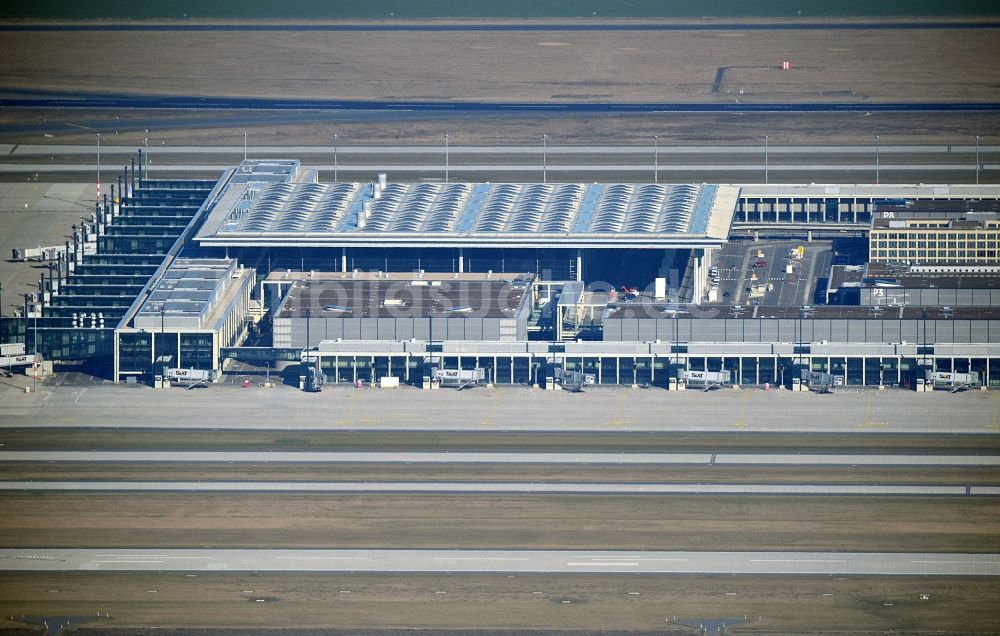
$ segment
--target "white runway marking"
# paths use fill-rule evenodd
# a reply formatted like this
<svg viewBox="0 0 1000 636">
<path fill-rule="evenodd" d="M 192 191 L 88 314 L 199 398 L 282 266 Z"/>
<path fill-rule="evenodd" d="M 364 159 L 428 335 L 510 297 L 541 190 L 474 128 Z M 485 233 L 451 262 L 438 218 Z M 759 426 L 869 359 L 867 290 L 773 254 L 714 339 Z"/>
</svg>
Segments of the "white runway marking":
<svg viewBox="0 0 1000 636">
<path fill-rule="evenodd" d="M 349 452 L 297 451 L 4 451 L 0 451 L 0 463 L 29 462 L 95 462 L 242 463 L 340 463 L 501 464 L 588 464 L 667 465 L 671 464 L 726 465 L 829 465 L 904 466 L 923 465 L 1000 466 L 999 455 L 822 453 L 714 453 L 678 453 L 520 452 Z"/>
<path fill-rule="evenodd" d="M 46 492 L 51 491 L 82 492 L 218 492 L 241 493 L 290 492 L 354 493 L 435 493 L 530 494 L 659 495 L 751 495 L 792 496 L 807 495 L 866 496 L 870 495 L 893 496 L 953 496 L 962 497 L 995 495 L 1000 494 L 999 488 L 957 485 L 911 484 L 793 484 L 669 483 L 475 482 L 320 482 L 146 481 L 0 481 L 0 491 Z"/>
<path fill-rule="evenodd" d="M 802 563 L 845 563 L 848 561 L 841 559 L 751 559 L 750 562 L 772 562 L 777 563 L 781 562 Z"/>
<path fill-rule="evenodd" d="M 89 570 L 108 571 L 241 572 L 254 571 L 265 572 L 536 573 L 599 573 L 614 570 L 637 574 L 732 574 L 755 575 L 777 574 L 848 575 L 984 576 L 1000 577 L 1000 554 L 932 553 L 678 551 L 478 550 L 382 549 L 304 550 L 270 549 L 207 549 L 167 549 L 155 556 L 142 551 L 117 550 L 114 554 L 94 549 L 34 549 L 29 553 L 0 549 L 0 571 L 60 571 Z"/>
</svg>

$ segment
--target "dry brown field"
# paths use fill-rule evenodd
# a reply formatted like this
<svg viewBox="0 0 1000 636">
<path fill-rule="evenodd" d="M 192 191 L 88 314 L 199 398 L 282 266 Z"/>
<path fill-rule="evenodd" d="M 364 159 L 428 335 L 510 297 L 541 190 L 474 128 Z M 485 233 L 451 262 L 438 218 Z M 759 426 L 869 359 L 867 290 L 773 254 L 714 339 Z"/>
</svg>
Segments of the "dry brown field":
<svg viewBox="0 0 1000 636">
<path fill-rule="evenodd" d="M 371 144 L 392 145 L 442 144 L 446 130 L 453 145 L 539 145 L 541 133 L 547 134 L 551 145 L 608 144 L 649 144 L 656 134 L 663 144 L 693 145 L 710 143 L 755 146 L 766 133 L 773 144 L 823 145 L 850 144 L 870 145 L 876 133 L 888 144 L 968 144 L 979 134 L 987 144 L 1000 137 L 1000 117 L 995 113 L 763 113 L 697 114 L 670 113 L 627 115 L 446 116 L 420 117 L 401 115 L 377 119 L 356 114 L 301 111 L 280 114 L 284 122 L 276 123 L 235 112 L 118 111 L 111 113 L 82 109 L 30 110 L 7 109 L 0 113 L 0 124 L 51 124 L 52 138 L 45 138 L 42 132 L 0 132 L 3 143 L 40 143 L 95 144 L 94 125 L 115 122 L 112 132 L 102 135 L 104 143 L 142 147 L 147 136 L 154 151 L 156 145 L 225 145 L 240 148 L 245 130 L 249 132 L 251 146 L 305 145 L 332 145 L 332 134 L 337 133 L 347 161 L 350 146 Z M 191 158 L 197 163 L 205 159 L 200 156 Z M 661 160 L 671 161 L 666 152 Z"/>
<path fill-rule="evenodd" d="M 113 36 L 98 32 L 8 32 L 0 42 L 0 88 L 121 93 L 339 99 L 475 101 L 773 103 L 800 102 L 1000 102 L 1000 87 L 994 71 L 999 60 L 998 29 L 830 30 L 636 32 L 632 31 L 498 32 L 116 32 Z M 665 143 L 753 143 L 766 132 L 774 143 L 867 143 L 878 133 L 889 143 L 959 143 L 976 135 L 986 138 L 1000 134 L 999 117 L 990 113 L 705 114 L 462 116 L 400 114 L 378 118 L 350 113 L 286 112 L 279 124 L 247 118 L 247 113 L 162 112 L 5 109 L 0 123 L 69 122 L 55 133 L 58 142 L 90 143 L 92 121 L 122 121 L 122 129 L 108 143 L 141 143 L 147 129 L 162 143 L 234 143 L 249 129 L 256 145 L 323 143 L 336 130 L 345 144 L 438 142 L 447 129 L 454 144 L 535 143 L 542 132 L 555 143 L 634 143 L 658 134 Z M 42 134 L 0 134 L 5 141 L 43 143 Z M 793 70 L 780 71 L 780 61 L 792 60 Z M 716 73 L 726 68 L 716 89 Z"/>
<path fill-rule="evenodd" d="M 958 454 L 972 451 L 984 454 L 1000 453 L 1000 437 L 989 435 L 882 434 L 878 433 L 820 435 L 768 433 L 727 433 L 649 432 L 631 433 L 578 431 L 569 436 L 562 432 L 477 431 L 307 430 L 181 430 L 74 428 L 54 426 L 50 428 L 6 428 L 0 431 L 0 442 L 5 450 L 131 450 L 354 451 L 433 450 L 515 452 L 545 451 L 658 452 L 708 452 L 741 451 L 778 452 L 782 451 L 823 452 L 876 451 L 880 452 Z"/>
<path fill-rule="evenodd" d="M 789 102 L 1000 101 L 996 72 L 998 29 L 854 30 L 831 28 L 813 30 L 742 31 L 738 30 L 658 31 L 256 32 L 7 32 L 0 43 L 0 85 L 5 88 L 170 95 L 390 100 L 600 102 L 655 102 L 774 103 Z M 726 69 L 719 92 L 712 89 L 719 68 Z M 792 61 L 792 71 L 779 70 L 782 60 Z"/>
<path fill-rule="evenodd" d="M 544 465 L 467 465 L 429 466 L 399 464 L 301 465 L 276 463 L 227 465 L 190 463 L 176 464 L 99 464 L 60 463 L 0 464 L 0 480 L 60 480 L 197 481 L 201 480 L 240 481 L 455 482 L 639 483 L 808 484 L 994 485 L 1000 482 L 1000 470 L 988 467 L 861 467 L 845 469 L 815 467 L 807 469 L 783 466 L 762 467 L 712 466 L 626 466 L 594 465 L 585 467 Z"/>
<path fill-rule="evenodd" d="M 773 103 L 796 102 L 1000 102 L 998 29 L 754 31 L 726 30 L 687 32 L 395 32 L 391 33 L 117 32 L 6 33 L 0 40 L 0 88 L 118 93 L 375 100 Z M 996 498 L 381 495 L 174 493 L 0 493 L 0 547 L 418 547 L 1000 551 L 1000 501 Z M 46 616 L 112 612 L 106 627 L 356 627 L 670 629 L 666 617 L 762 617 L 743 629 L 753 633 L 1000 632 L 996 579 L 876 577 L 437 576 L 268 574 L 4 573 L 0 580 L 0 629 L 19 626 L 9 613 Z M 646 143 L 655 134 L 664 144 L 753 144 L 767 133 L 774 144 L 868 144 L 876 134 L 890 144 L 969 143 L 976 136 L 1000 138 L 1000 118 L 994 113 L 907 113 L 505 116 L 395 116 L 377 119 L 359 114 L 4 109 L 0 114 L 0 141 L 7 143 L 92 143 L 95 123 L 120 122 L 104 143 L 140 146 L 149 132 L 151 144 L 239 145 L 247 129 L 253 145 L 326 145 L 334 131 L 348 145 L 438 143 L 447 129 L 453 144 L 536 144 L 544 132 L 554 145 Z M 5 450 L 94 449 L 404 450 L 437 449 L 541 450 L 819 449 L 996 453 L 995 436 L 787 436 L 507 435 L 339 433 L 97 431 L 66 428 L 58 431 L 3 431 Z M 0 464 L 0 479 L 440 480 L 923 483 L 1000 483 L 996 470 L 981 468 L 885 468 L 518 466 L 55 464 Z M 3 132 L 2 126 L 52 124 L 57 133 Z M 791 72 L 778 70 L 784 58 L 794 63 Z M 713 90 L 716 74 L 725 67 L 719 90 Z"/>
<path fill-rule="evenodd" d="M 3 508 L 17 513 L 0 519 L 0 547 L 98 547 L 143 548 L 200 546 L 223 548 L 437 548 L 581 549 L 748 550 L 815 550 L 1000 552 L 1000 501 L 994 498 L 710 496 L 472 495 L 237 493 L 2 493 Z"/>
<path fill-rule="evenodd" d="M 559 629 L 595 634 L 600 630 L 639 630 L 644 634 L 697 634 L 697 629 L 683 628 L 667 620 L 747 617 L 749 622 L 735 633 L 800 635 L 893 634 L 899 635 L 995 633 L 1000 629 L 1000 613 L 995 609 L 996 583 L 988 579 L 884 577 L 766 577 L 720 576 L 710 577 L 441 575 L 436 576 L 272 574 L 94 573 L 66 573 L 9 573 L 0 580 L 0 602 L 27 616 L 78 616 L 108 613 L 112 616 L 86 625 L 103 633 L 130 627 L 171 634 L 164 626 L 196 628 L 291 628 L 341 634 L 385 634 L 363 630 L 375 621 L 386 628 L 462 629 L 470 625 L 506 630 Z M 9 611 L 0 615 L 0 628 L 26 625 L 9 620 Z M 116 597 L 108 598 L 101 590 L 116 589 Z"/>
</svg>

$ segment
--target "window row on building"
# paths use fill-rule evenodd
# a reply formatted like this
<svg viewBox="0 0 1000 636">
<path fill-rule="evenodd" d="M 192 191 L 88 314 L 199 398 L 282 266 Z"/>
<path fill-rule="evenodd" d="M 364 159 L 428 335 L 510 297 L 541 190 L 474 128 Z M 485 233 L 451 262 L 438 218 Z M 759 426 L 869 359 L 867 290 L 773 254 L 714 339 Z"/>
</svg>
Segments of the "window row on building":
<svg viewBox="0 0 1000 636">
<path fill-rule="evenodd" d="M 679 370 L 714 371 L 729 370 L 734 384 L 750 386 L 772 385 L 790 387 L 803 369 L 829 373 L 842 378 L 845 386 L 894 386 L 912 389 L 927 371 L 978 372 L 985 386 L 1000 387 L 1000 358 L 937 356 L 924 357 L 888 356 L 798 356 L 792 357 L 769 355 L 714 356 L 660 355 L 603 355 L 585 356 L 552 354 L 430 356 L 400 352 L 394 355 L 324 354 L 310 351 L 309 358 L 318 359 L 320 369 L 329 383 L 377 382 L 381 377 L 396 377 L 403 384 L 420 385 L 432 366 L 447 369 L 485 369 L 488 382 L 502 384 L 546 385 L 556 369 L 582 372 L 593 376 L 595 383 L 601 385 L 645 385 L 665 388 Z"/>
</svg>

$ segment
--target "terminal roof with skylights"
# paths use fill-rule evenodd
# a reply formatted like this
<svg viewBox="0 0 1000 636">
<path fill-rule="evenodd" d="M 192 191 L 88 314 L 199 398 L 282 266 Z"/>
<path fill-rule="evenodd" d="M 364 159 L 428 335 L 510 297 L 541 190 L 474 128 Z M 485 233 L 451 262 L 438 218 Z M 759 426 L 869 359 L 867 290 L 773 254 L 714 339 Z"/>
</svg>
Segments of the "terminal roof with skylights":
<svg viewBox="0 0 1000 636">
<path fill-rule="evenodd" d="M 580 247 L 631 248 L 710 247 L 725 242 L 741 188 L 735 185 L 623 183 L 393 183 L 382 180 L 371 183 L 317 183 L 314 171 L 291 170 L 286 180 L 277 182 L 270 176 L 257 182 L 243 165 L 230 178 L 196 239 L 204 246 L 239 246 L 506 247 Z"/>
</svg>

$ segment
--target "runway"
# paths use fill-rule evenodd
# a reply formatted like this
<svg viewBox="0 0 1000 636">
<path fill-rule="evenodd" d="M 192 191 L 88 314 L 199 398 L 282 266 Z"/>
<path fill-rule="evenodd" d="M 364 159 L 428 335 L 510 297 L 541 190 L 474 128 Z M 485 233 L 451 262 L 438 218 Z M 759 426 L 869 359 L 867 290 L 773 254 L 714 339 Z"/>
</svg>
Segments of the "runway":
<svg viewBox="0 0 1000 636">
<path fill-rule="evenodd" d="M 82 571 L 291 572 L 345 572 L 563 574 L 623 573 L 627 574 L 861 575 L 934 576 L 1000 576 L 1000 554 L 950 553 L 650 551 L 526 550 L 295 550 L 273 549 L 258 550 L 196 549 L 0 549 L 0 571 Z"/>
<path fill-rule="evenodd" d="M 74 155 L 94 156 L 96 145 L 62 144 L 0 144 L 0 156 Z M 547 145 L 544 150 L 549 156 L 568 155 L 652 155 L 652 145 Z M 438 145 L 339 145 L 336 151 L 345 155 L 442 155 L 444 150 L 443 143 Z M 664 159 L 677 155 L 761 155 L 762 145 L 691 145 L 679 146 L 662 144 L 657 147 Z M 769 155 L 834 154 L 872 156 L 873 145 L 784 145 L 771 143 L 768 148 Z M 154 145 L 143 149 L 153 156 L 226 154 L 243 156 L 243 145 L 219 146 L 158 146 Z M 449 145 L 450 155 L 505 155 L 542 154 L 544 148 L 540 145 L 475 146 Z M 298 157 L 318 155 L 328 159 L 333 155 L 334 147 L 329 145 L 293 146 L 251 146 L 246 149 L 249 154 Z M 880 145 L 880 154 L 913 154 L 975 153 L 975 144 L 962 144 L 938 145 Z M 133 156 L 137 149 L 132 145 L 101 145 L 102 156 Z M 979 147 L 982 153 L 1000 152 L 1000 145 L 984 144 Z"/>
<path fill-rule="evenodd" d="M 521 114 L 542 113 L 555 115 L 588 114 L 711 113 L 870 113 L 927 112 L 948 113 L 1000 111 L 1000 103 L 990 102 L 783 102 L 761 103 L 701 102 L 622 102 L 592 101 L 588 102 L 516 101 L 505 102 L 483 101 L 326 99 L 178 95 L 174 96 L 106 93 L 77 91 L 40 91 L 4 88 L 0 87 L 0 107 L 18 108 L 153 109 L 209 110 L 332 111 L 412 112 L 429 113 Z"/>
<path fill-rule="evenodd" d="M 502 174 L 508 179 L 537 179 L 544 160 L 547 172 L 565 179 L 581 179 L 585 175 L 619 175 L 624 179 L 647 179 L 656 172 L 664 179 L 686 179 L 711 172 L 726 175 L 764 173 L 763 147 L 756 144 L 734 145 L 658 146 L 655 151 L 650 145 L 590 146 L 529 145 L 475 146 L 449 146 L 449 169 L 456 178 Z M 399 146 L 346 145 L 338 146 L 250 146 L 246 153 L 255 157 L 300 157 L 306 166 L 328 173 L 338 170 L 349 179 L 384 171 L 404 178 L 443 178 L 444 150 L 442 145 Z M 769 145 L 768 172 L 801 180 L 815 174 L 840 173 L 853 178 L 874 170 L 872 145 Z M 881 145 L 880 171 L 908 181 L 917 181 L 936 173 L 975 173 L 975 144 L 949 145 Z M 95 145 L 0 144 L 0 174 L 92 174 L 97 172 Z M 153 175 L 184 174 L 220 174 L 243 156 L 243 146 L 153 146 L 145 148 Z M 134 158 L 136 147 L 117 145 L 101 147 L 102 159 L 110 165 Z M 979 150 L 982 157 L 1000 152 L 1000 145 L 983 145 Z M 1000 164 L 980 161 L 981 172 L 1000 170 Z"/>
<path fill-rule="evenodd" d="M 97 164 L 55 163 L 0 163 L 0 173 L 26 174 L 63 173 L 96 173 Z M 391 174 L 406 173 L 438 173 L 443 171 L 443 164 L 346 163 L 338 165 L 338 170 L 343 173 L 364 172 L 368 173 L 387 172 Z M 651 174 L 655 168 L 651 162 L 647 164 L 548 164 L 546 169 L 549 174 L 564 172 L 583 173 L 638 173 Z M 797 163 L 781 164 L 769 163 L 768 172 L 851 172 L 872 171 L 872 163 Z M 700 164 L 663 164 L 658 167 L 662 176 L 672 172 L 741 172 L 763 171 L 763 164 L 704 163 Z M 527 172 L 535 175 L 541 171 L 539 163 L 523 164 L 454 164 L 449 167 L 452 174 L 465 173 Z M 973 163 L 881 164 L 879 169 L 884 172 L 950 172 L 975 170 Z M 158 173 L 191 173 L 222 172 L 232 167 L 231 165 L 178 163 L 174 164 L 157 163 L 155 167 Z M 332 164 L 307 165 L 306 167 L 329 172 L 335 170 Z M 981 171 L 1000 169 L 1000 164 L 981 163 Z"/>
<path fill-rule="evenodd" d="M 255 463 L 319 463 L 332 464 L 355 463 L 454 464 L 552 464 L 645 465 L 739 465 L 875 466 L 1000 466 L 1000 456 L 978 455 L 839 454 L 759 453 L 617 453 L 489 452 L 289 452 L 277 451 L 251 452 L 159 451 L 0 451 L 0 463 L 27 462 L 86 462 Z"/>
<path fill-rule="evenodd" d="M 570 483 L 452 482 L 312 482 L 290 481 L 75 481 L 0 481 L 0 491 L 42 492 L 51 491 L 96 492 L 195 492 L 258 493 L 274 492 L 295 493 L 439 493 L 610 495 L 732 495 L 885 496 L 1000 496 L 1000 486 L 933 485 L 823 484 L 641 483 Z"/>
<path fill-rule="evenodd" d="M 185 23 L 163 24 L 152 23 L 130 24 L 115 23 L 105 24 L 6 24 L 0 27 L 0 32 L 77 32 L 86 31 L 109 32 L 181 32 L 186 31 L 243 32 L 434 32 L 551 31 L 555 32 L 578 31 L 707 31 L 729 30 L 744 31 L 805 30 L 898 30 L 931 29 L 959 30 L 1000 28 L 1000 23 L 992 21 L 916 22 L 815 22 L 811 21 L 777 22 L 733 22 L 722 21 L 706 23 L 672 23 L 600 22 L 567 24 L 526 22 L 517 24 L 491 23 L 435 24 L 363 24 L 352 23 L 338 24 L 209 24 Z"/>
</svg>

